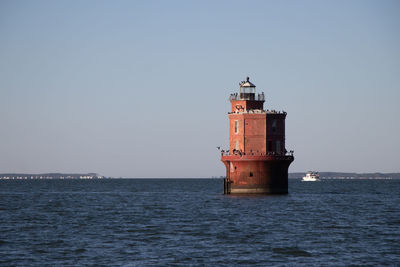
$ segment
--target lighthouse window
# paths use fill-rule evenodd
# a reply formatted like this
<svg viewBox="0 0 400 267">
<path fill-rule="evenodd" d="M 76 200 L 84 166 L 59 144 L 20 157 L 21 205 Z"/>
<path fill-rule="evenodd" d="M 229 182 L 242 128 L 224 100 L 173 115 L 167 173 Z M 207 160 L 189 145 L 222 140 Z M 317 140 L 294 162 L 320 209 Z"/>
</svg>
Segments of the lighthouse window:
<svg viewBox="0 0 400 267">
<path fill-rule="evenodd" d="M 253 173 L 251 171 L 249 174 L 249 177 L 253 177 Z"/>
<path fill-rule="evenodd" d="M 238 132 L 239 123 L 238 120 L 235 120 L 235 133 L 239 133 Z"/>
<path fill-rule="evenodd" d="M 276 141 L 276 151 L 279 153 L 281 150 L 281 145 L 280 141 Z"/>
<path fill-rule="evenodd" d="M 275 132 L 276 131 L 277 123 L 276 119 L 275 118 L 272 122 L 272 132 Z"/>
<path fill-rule="evenodd" d="M 238 150 L 239 150 L 239 141 L 236 140 L 235 145 L 235 149 Z"/>
</svg>

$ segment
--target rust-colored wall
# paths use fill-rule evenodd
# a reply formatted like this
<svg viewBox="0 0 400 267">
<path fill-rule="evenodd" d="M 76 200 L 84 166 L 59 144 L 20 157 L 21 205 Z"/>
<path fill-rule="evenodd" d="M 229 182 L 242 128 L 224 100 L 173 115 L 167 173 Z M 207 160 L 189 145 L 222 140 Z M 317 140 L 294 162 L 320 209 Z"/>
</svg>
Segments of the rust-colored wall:
<svg viewBox="0 0 400 267">
<path fill-rule="evenodd" d="M 251 153 L 266 153 L 266 118 L 265 114 L 246 114 L 244 122 L 245 133 L 244 140 L 244 151 L 246 154 Z"/>
<path fill-rule="evenodd" d="M 263 113 L 259 114 L 245 113 L 234 113 L 229 115 L 229 131 L 230 133 L 229 148 L 231 152 L 236 146 L 236 141 L 239 141 L 239 150 L 247 154 L 252 153 L 260 153 L 275 152 L 284 154 L 285 150 L 285 114 L 275 114 Z M 238 132 L 235 134 L 235 121 L 238 121 Z M 268 150 L 268 141 L 272 142 L 271 150 Z M 279 152 L 277 149 L 277 141 L 281 142 Z M 274 131 L 273 123 L 275 119 L 276 123 L 276 126 Z"/>
<path fill-rule="evenodd" d="M 247 160 L 242 158 L 229 160 L 229 157 L 222 160 L 227 168 L 227 177 L 230 182 L 231 193 L 287 193 L 288 189 L 288 168 L 293 159 L 291 156 L 282 156 L 282 158 L 259 160 Z"/>
<path fill-rule="evenodd" d="M 244 118 L 242 115 L 236 114 L 230 114 L 229 116 L 230 124 L 229 122 L 230 142 L 230 151 L 233 151 L 235 148 L 235 144 L 237 140 L 239 143 L 239 150 L 244 151 Z M 236 134 L 235 131 L 235 121 L 238 121 L 238 131 Z"/>
</svg>

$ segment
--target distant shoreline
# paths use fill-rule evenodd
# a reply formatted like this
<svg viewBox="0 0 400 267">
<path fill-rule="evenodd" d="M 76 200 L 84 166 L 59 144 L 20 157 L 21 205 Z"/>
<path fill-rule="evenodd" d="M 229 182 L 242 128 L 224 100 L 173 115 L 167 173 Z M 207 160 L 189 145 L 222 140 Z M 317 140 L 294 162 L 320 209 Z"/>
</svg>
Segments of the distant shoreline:
<svg viewBox="0 0 400 267">
<path fill-rule="evenodd" d="M 43 173 L 39 174 L 23 173 L 0 173 L 0 180 L 26 180 L 55 179 L 102 179 L 107 178 L 96 173 Z"/>
<path fill-rule="evenodd" d="M 373 173 L 363 173 L 341 172 L 319 172 L 320 178 L 323 179 L 400 179 L 400 173 L 379 173 L 381 172 Z M 294 173 L 289 173 L 289 179 L 294 179 L 303 177 L 305 173 L 303 172 L 296 172 Z"/>
<path fill-rule="evenodd" d="M 43 173 L 39 174 L 23 173 L 0 173 L 0 180 L 49 180 L 53 179 L 58 180 L 65 180 L 88 179 L 208 179 L 221 179 L 225 177 L 215 177 L 217 176 L 209 177 L 185 178 L 176 178 L 172 177 L 168 178 L 159 178 L 155 177 L 151 178 L 131 177 L 107 177 L 100 175 L 96 173 Z M 362 173 L 340 172 L 319 172 L 321 179 L 378 179 L 384 180 L 389 179 L 400 179 L 400 173 Z M 306 172 L 296 172 L 292 173 L 289 173 L 289 179 L 298 179 L 304 176 Z"/>
</svg>

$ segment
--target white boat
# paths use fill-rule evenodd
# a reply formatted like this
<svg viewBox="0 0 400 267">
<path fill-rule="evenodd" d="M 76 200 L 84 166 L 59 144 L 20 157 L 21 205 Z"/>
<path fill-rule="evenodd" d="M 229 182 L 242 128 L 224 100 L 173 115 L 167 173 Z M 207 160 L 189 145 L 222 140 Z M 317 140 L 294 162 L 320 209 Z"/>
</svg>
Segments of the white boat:
<svg viewBox="0 0 400 267">
<path fill-rule="evenodd" d="M 307 175 L 303 177 L 302 180 L 303 181 L 320 181 L 320 178 L 318 172 L 310 171 L 305 174 Z"/>
</svg>

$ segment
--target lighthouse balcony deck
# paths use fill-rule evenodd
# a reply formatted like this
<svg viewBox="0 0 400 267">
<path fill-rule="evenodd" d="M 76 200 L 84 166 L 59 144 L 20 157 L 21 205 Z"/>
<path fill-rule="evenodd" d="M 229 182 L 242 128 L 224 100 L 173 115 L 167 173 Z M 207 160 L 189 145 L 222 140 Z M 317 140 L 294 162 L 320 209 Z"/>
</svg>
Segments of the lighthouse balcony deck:
<svg viewBox="0 0 400 267">
<path fill-rule="evenodd" d="M 292 151 L 286 154 L 282 153 L 271 152 L 263 153 L 243 153 L 237 152 L 232 154 L 228 152 L 221 152 L 221 160 L 224 161 L 293 161 L 294 159 L 293 153 Z"/>
<path fill-rule="evenodd" d="M 251 109 L 249 110 L 243 110 L 231 112 L 228 112 L 228 114 L 280 114 L 284 115 L 288 114 L 284 111 L 268 110 L 255 109 Z"/>
<path fill-rule="evenodd" d="M 245 92 L 238 94 L 239 93 L 234 93 L 230 94 L 229 100 L 231 101 L 234 100 L 234 101 L 241 100 L 247 100 L 260 101 L 264 102 L 265 101 L 265 97 L 263 92 L 260 94 L 250 93 L 246 93 Z"/>
</svg>

